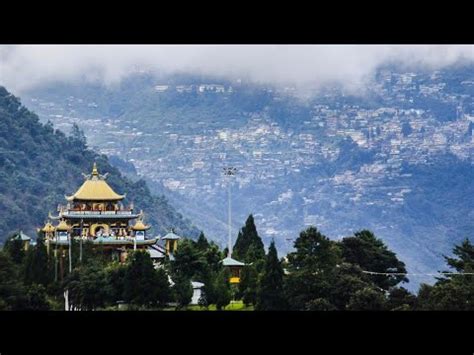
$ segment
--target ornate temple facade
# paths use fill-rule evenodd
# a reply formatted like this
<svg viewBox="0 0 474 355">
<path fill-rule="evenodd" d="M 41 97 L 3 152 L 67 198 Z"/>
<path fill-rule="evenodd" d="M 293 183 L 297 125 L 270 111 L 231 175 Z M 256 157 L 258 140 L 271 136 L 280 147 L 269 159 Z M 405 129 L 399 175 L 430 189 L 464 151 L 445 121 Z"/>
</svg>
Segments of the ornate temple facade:
<svg viewBox="0 0 474 355">
<path fill-rule="evenodd" d="M 91 243 L 121 262 L 125 261 L 130 250 L 142 250 L 148 252 L 157 268 L 166 255 L 172 262 L 178 245 L 178 240 L 182 238 L 174 233 L 173 229 L 163 237 L 152 237 L 148 235 L 149 225 L 145 224 L 143 210 L 137 213 L 132 205 L 126 207 L 123 203 L 125 196 L 115 192 L 106 181 L 107 175 L 100 175 L 95 162 L 91 174 L 83 174 L 86 179 L 75 193 L 66 197 L 66 204 L 58 206 L 56 217 L 49 213 L 49 219 L 40 230 L 43 234 L 48 253 L 54 252 L 56 263 L 55 277 L 64 278 L 64 261 L 73 242 Z M 231 258 L 230 254 L 223 261 L 223 266 L 229 268 L 231 273 L 229 283 L 240 283 L 241 269 L 245 264 Z M 199 282 L 194 284 L 198 289 L 202 288 Z M 29 247 L 27 242 L 25 248 Z"/>
<path fill-rule="evenodd" d="M 67 204 L 59 205 L 56 216 L 49 215 L 50 219 L 41 230 L 45 236 L 45 241 L 48 251 L 54 250 L 55 254 L 59 250 L 60 255 L 64 254 L 73 241 L 90 242 L 94 245 L 100 246 L 114 257 L 121 261 L 126 259 L 128 250 L 151 250 L 155 258 L 162 258 L 168 251 L 157 244 L 159 237 L 151 237 L 146 234 L 150 226 L 144 223 L 143 211 L 137 213 L 132 205 L 126 207 L 122 202 L 125 196 L 115 192 L 106 181 L 106 175 L 100 175 L 95 162 L 91 174 L 83 174 L 86 180 L 72 196 L 66 196 Z M 57 221 L 57 225 L 53 225 L 53 221 Z"/>
</svg>

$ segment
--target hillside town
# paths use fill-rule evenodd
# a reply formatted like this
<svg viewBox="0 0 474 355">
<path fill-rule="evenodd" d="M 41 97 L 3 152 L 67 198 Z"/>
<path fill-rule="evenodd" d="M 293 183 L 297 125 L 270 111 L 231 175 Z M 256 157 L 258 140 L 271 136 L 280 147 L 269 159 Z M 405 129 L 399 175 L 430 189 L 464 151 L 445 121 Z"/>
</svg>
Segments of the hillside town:
<svg viewBox="0 0 474 355">
<path fill-rule="evenodd" d="M 238 171 L 232 185 L 234 208 L 232 223 L 235 232 L 240 221 L 251 211 L 259 227 L 262 239 L 267 245 L 274 237 L 277 248 L 284 253 L 291 251 L 296 231 L 314 224 L 322 230 L 331 230 L 332 237 L 338 239 L 351 234 L 358 228 L 368 227 L 378 232 L 417 272 L 440 266 L 429 264 L 433 251 L 427 250 L 424 258 L 414 252 L 419 235 L 440 234 L 445 241 L 453 233 L 444 225 L 456 216 L 439 211 L 438 224 L 435 228 L 429 220 L 434 212 L 421 216 L 410 213 L 431 186 L 429 175 L 419 174 L 424 168 L 445 166 L 439 162 L 455 159 L 457 163 L 472 166 L 474 151 L 474 111 L 471 100 L 474 86 L 472 78 L 464 73 L 457 76 L 450 70 L 419 73 L 380 69 L 373 83 L 357 96 L 338 87 L 329 87 L 311 99 L 299 98 L 298 87 L 255 87 L 238 80 L 219 83 L 188 80 L 186 84 L 148 79 L 137 84 L 150 106 L 142 111 L 125 113 L 123 108 L 106 115 L 101 108 L 105 105 L 96 91 L 88 96 L 33 95 L 26 100 L 44 122 L 50 120 L 55 127 L 67 132 L 75 122 L 86 134 L 89 146 L 132 167 L 132 173 L 147 180 L 154 191 L 163 194 L 213 240 L 223 246 L 225 242 L 227 219 L 221 204 L 226 198 L 226 182 L 222 172 L 223 166 L 234 166 Z M 167 109 L 154 109 L 154 101 L 171 106 Z M 258 104 L 253 108 L 246 103 L 252 96 Z M 181 107 L 193 100 L 193 106 L 186 112 Z M 238 100 L 241 95 L 248 95 L 242 105 Z M 442 177 L 432 177 L 442 184 Z"/>
</svg>

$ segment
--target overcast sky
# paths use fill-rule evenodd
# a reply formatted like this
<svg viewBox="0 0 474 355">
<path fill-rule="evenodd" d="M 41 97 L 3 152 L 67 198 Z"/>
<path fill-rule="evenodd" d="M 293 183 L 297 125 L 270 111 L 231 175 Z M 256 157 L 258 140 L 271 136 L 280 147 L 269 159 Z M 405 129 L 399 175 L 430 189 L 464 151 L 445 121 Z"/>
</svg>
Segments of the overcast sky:
<svg viewBox="0 0 474 355">
<path fill-rule="evenodd" d="M 159 71 L 164 74 L 180 72 L 212 75 L 233 79 L 241 77 L 260 83 L 283 85 L 292 85 L 303 88 L 315 88 L 328 83 L 340 83 L 350 90 L 360 90 L 369 83 L 379 65 L 392 61 L 397 62 L 410 68 L 422 67 L 433 70 L 459 62 L 467 63 L 474 61 L 474 46 L 424 46 L 310 45 L 123 45 L 21 45 L 19 46 L 0 46 L 0 84 L 17 94 L 41 84 L 53 81 L 70 82 L 80 80 L 99 80 L 110 86 L 118 82 L 137 67 Z"/>
</svg>

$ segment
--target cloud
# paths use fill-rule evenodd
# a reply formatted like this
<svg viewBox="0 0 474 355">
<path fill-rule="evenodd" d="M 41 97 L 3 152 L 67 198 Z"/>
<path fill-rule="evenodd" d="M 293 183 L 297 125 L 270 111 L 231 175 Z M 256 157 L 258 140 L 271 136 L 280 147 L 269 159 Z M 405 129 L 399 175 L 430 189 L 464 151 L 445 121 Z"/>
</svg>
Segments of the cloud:
<svg viewBox="0 0 474 355">
<path fill-rule="evenodd" d="M 209 75 L 226 78 L 243 78 L 259 83 L 278 85 L 291 85 L 299 88 L 316 89 L 327 84 L 338 83 L 350 90 L 358 90 L 364 87 L 373 77 L 377 67 L 388 62 L 395 62 L 410 68 L 422 67 L 429 69 L 436 69 L 459 62 L 474 62 L 474 46 L 466 45 L 446 46 L 412 45 L 398 46 L 378 45 L 125 45 L 19 45 L 17 46 L 0 46 L 0 83 L 17 94 L 40 85 L 54 81 L 69 82 L 82 80 L 103 82 L 108 85 L 116 83 L 138 68 L 144 68 L 161 74 L 186 73 Z"/>
</svg>

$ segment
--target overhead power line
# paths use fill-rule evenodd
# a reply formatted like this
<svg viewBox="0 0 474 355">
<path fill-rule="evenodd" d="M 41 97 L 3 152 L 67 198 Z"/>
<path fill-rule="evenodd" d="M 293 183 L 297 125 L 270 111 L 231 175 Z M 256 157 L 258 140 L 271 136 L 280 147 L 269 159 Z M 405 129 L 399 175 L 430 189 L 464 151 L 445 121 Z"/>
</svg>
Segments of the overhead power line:
<svg viewBox="0 0 474 355">
<path fill-rule="evenodd" d="M 447 272 L 427 273 L 409 273 L 389 272 L 378 272 L 362 270 L 363 273 L 374 275 L 379 275 L 390 276 L 394 275 L 413 276 L 433 276 L 452 275 L 474 275 L 474 273 L 456 272 Z"/>
</svg>

